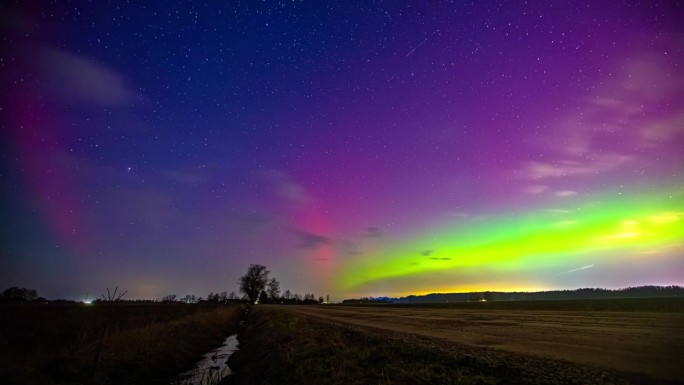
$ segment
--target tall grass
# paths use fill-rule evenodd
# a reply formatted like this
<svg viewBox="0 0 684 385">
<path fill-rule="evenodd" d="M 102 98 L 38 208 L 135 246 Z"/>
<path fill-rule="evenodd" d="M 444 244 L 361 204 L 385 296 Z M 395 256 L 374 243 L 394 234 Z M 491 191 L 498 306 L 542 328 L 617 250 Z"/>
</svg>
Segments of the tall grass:
<svg viewBox="0 0 684 385">
<path fill-rule="evenodd" d="M 208 306 L 179 304 L 169 305 L 113 305 L 99 304 L 88 306 L 26 306 L 4 307 L 0 320 L 0 377 L 6 383 L 66 384 L 77 383 L 104 384 L 155 384 L 167 383 L 177 374 L 192 367 L 200 356 L 220 344 L 223 339 L 236 330 L 241 311 L 239 306 Z"/>
<path fill-rule="evenodd" d="M 235 374 L 226 378 L 225 384 L 412 384 L 498 384 L 500 379 L 463 361 L 455 356 L 441 353 L 424 346 L 408 345 L 401 340 L 377 336 L 352 329 L 291 314 L 273 307 L 257 306 L 248 316 L 247 325 L 240 336 L 240 350 L 232 355 L 228 362 Z"/>
</svg>

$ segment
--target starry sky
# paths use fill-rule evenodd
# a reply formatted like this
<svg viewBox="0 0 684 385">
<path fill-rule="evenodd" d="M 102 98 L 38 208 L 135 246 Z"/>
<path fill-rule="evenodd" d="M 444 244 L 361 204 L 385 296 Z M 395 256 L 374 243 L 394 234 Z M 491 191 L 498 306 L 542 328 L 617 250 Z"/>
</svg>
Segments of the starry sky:
<svg viewBox="0 0 684 385">
<path fill-rule="evenodd" d="M 106 1 L 4 2 L 0 6 L 1 44 L 0 285 L 30 287 L 49 298 L 95 297 L 118 284 L 131 299 L 237 290 L 236 282 L 252 262 L 266 265 L 285 290 L 341 298 L 487 290 L 535 290 L 684 284 L 684 7 L 677 1 L 534 1 L 522 2 L 322 1 L 135 2 Z"/>
</svg>

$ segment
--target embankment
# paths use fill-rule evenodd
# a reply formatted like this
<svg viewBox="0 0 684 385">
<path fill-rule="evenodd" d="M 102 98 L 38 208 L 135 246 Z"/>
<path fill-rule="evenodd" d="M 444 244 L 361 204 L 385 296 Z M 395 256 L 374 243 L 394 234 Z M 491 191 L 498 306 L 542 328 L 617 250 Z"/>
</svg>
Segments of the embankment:
<svg viewBox="0 0 684 385">
<path fill-rule="evenodd" d="M 241 306 L 167 304 L 139 305 L 99 304 L 90 306 L 5 308 L 0 320 L 0 376 L 5 384 L 75 384 L 79 383 L 100 384 L 168 384 L 175 376 L 192 367 L 203 354 L 220 345 L 225 338 L 236 331 L 241 314 Z"/>
</svg>

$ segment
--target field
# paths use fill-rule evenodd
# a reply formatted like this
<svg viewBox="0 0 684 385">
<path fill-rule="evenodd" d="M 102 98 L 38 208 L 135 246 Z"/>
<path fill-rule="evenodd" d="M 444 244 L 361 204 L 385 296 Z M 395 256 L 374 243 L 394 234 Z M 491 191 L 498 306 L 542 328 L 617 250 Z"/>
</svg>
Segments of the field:
<svg viewBox="0 0 684 385">
<path fill-rule="evenodd" d="M 0 309 L 0 377 L 2 383 L 17 384 L 139 384 L 167 384 L 177 375 L 192 366 L 200 356 L 218 345 L 226 336 L 235 332 L 242 310 L 240 306 L 169 304 L 102 303 L 90 305 L 76 304 L 54 305 L 3 305 Z"/>
<path fill-rule="evenodd" d="M 550 301 L 393 306 L 256 306 L 248 318 L 247 327 L 240 339 L 242 348 L 230 361 L 237 373 L 232 382 L 241 383 L 249 379 L 257 383 L 383 383 L 387 384 L 410 383 L 524 383 L 537 384 L 680 383 L 684 381 L 682 362 L 684 355 L 684 314 L 681 310 L 683 299 Z"/>
<path fill-rule="evenodd" d="M 465 303 L 411 305 L 256 305 L 244 316 L 242 305 L 135 304 L 131 303 L 84 305 L 5 305 L 0 308 L 0 379 L 3 384 L 170 384 L 182 372 L 192 367 L 198 358 L 218 345 L 229 334 L 239 332 L 240 350 L 231 356 L 229 364 L 235 374 L 224 380 L 225 384 L 627 384 L 667 384 L 684 383 L 684 298 L 635 299 Z M 243 329 L 238 326 L 241 318 L 245 321 Z"/>
</svg>

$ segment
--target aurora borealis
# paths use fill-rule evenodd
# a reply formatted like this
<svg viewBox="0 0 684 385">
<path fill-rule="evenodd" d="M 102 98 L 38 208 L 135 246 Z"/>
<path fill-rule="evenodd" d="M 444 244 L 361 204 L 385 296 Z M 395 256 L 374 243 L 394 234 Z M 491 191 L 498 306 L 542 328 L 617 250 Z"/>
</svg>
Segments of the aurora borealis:
<svg viewBox="0 0 684 385">
<path fill-rule="evenodd" d="M 118 284 L 133 298 L 155 298 L 172 293 L 205 295 L 210 291 L 237 290 L 236 281 L 251 262 L 265 264 L 286 290 L 341 298 L 487 290 L 535 290 L 684 284 L 684 9 L 678 2 L 519 2 L 462 4 L 446 2 L 232 2 L 203 5 L 161 3 L 75 2 L 58 4 L 5 2 L 0 6 L 2 42 L 2 114 L 0 186 L 0 285 L 36 288 L 44 296 L 80 299 Z"/>
<path fill-rule="evenodd" d="M 441 291 L 485 291 L 493 288 L 530 290 L 530 284 L 540 285 L 540 289 L 562 282 L 569 288 L 576 277 L 563 276 L 594 267 L 598 264 L 613 265 L 613 273 L 621 272 L 620 263 L 629 263 L 629 270 L 639 269 L 654 270 L 650 265 L 659 263 L 671 253 L 681 251 L 681 241 L 684 236 L 684 213 L 679 211 L 684 201 L 681 195 L 673 197 L 665 193 L 660 196 L 639 195 L 629 198 L 609 196 L 592 203 L 580 204 L 571 210 L 541 209 L 532 212 L 489 218 L 484 217 L 468 220 L 461 218 L 452 225 L 445 225 L 397 245 L 386 245 L 374 252 L 376 259 L 369 261 L 358 260 L 348 266 L 342 282 L 352 287 L 365 284 L 372 287 L 375 281 L 420 274 L 427 279 L 434 272 L 456 272 L 460 286 L 446 283 Z M 434 249 L 417 252 L 426 245 L 433 245 Z M 421 291 L 418 285 L 412 292 Z M 678 276 L 672 275 L 671 279 L 676 280 Z M 486 271 L 486 278 L 480 275 Z"/>
</svg>

